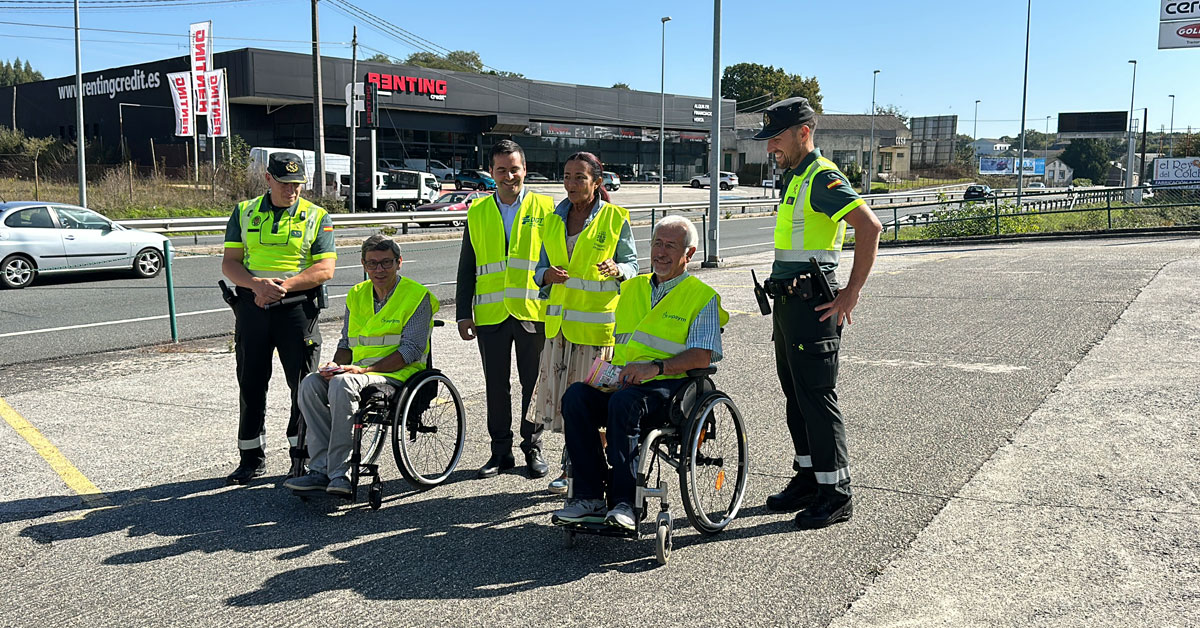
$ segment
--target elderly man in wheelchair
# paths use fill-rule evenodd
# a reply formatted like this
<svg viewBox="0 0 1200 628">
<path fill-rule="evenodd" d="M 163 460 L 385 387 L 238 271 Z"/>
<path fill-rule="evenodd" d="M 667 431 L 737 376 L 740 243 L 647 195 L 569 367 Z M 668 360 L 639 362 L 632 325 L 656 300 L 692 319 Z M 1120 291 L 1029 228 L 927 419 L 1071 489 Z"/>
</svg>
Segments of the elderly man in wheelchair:
<svg viewBox="0 0 1200 628">
<path fill-rule="evenodd" d="M 567 504 L 551 516 L 554 523 L 575 530 L 637 537 L 638 521 L 644 516 L 647 497 L 662 497 L 668 543 L 671 526 L 664 483 L 651 484 L 649 477 L 657 459 L 677 469 L 690 522 L 702 532 L 713 533 L 725 526 L 739 507 L 747 470 L 745 439 L 740 414 L 726 395 L 714 390 L 709 375 L 716 371 L 710 364 L 721 359 L 721 328 L 729 319 L 715 290 L 685 271 L 699 240 L 695 227 L 686 217 L 670 216 L 657 223 L 652 237 L 651 258 L 653 273 L 624 281 L 615 316 L 615 347 L 613 365 L 621 367 L 619 385 L 615 390 L 599 389 L 585 383 L 574 383 L 564 394 L 565 441 L 574 470 Z M 607 429 L 607 463 L 598 430 Z M 660 547 L 664 521 L 660 514 Z"/>
<path fill-rule="evenodd" d="M 443 462 L 436 463 L 437 473 L 422 475 L 405 451 L 405 444 L 425 435 L 438 436 L 436 425 L 429 429 L 427 411 L 446 408 L 455 413 L 439 435 L 456 441 L 443 450 L 454 454 L 447 459 L 451 470 L 461 452 L 463 412 L 459 395 L 446 377 L 428 367 L 432 319 L 440 304 L 424 285 L 400 275 L 401 257 L 399 245 L 386 236 L 373 235 L 362 244 L 362 266 L 370 279 L 353 287 L 347 296 L 345 319 L 340 341 L 332 360 L 302 380 L 298 397 L 306 428 L 303 435 L 309 456 L 308 474 L 286 480 L 283 485 L 302 497 L 318 492 L 349 498 L 355 493 L 361 461 L 375 478 L 371 493 L 371 506 L 376 509 L 381 495 L 374 463 L 389 422 L 394 426 L 393 445 L 401 470 L 415 483 L 432 485 L 450 473 Z"/>
</svg>

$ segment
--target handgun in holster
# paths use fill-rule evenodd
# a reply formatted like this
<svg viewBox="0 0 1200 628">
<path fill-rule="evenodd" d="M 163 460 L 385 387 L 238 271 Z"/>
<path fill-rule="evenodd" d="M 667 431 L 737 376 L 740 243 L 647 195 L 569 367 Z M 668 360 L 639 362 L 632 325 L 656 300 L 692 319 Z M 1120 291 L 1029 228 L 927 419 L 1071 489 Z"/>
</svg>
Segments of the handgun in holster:
<svg viewBox="0 0 1200 628">
<path fill-rule="evenodd" d="M 761 314 L 766 315 L 770 315 L 772 311 L 768 296 L 765 289 L 758 281 L 754 270 L 751 268 L 752 279 L 754 284 L 753 291 L 756 299 L 758 303 Z"/>
<path fill-rule="evenodd" d="M 816 285 L 821 294 L 827 303 L 832 302 L 835 298 L 832 288 L 829 283 L 826 276 L 815 257 L 810 257 L 809 262 L 812 268 L 812 280 Z"/>
<path fill-rule="evenodd" d="M 238 299 L 238 297 L 234 291 L 226 284 L 224 280 L 219 280 L 218 285 L 222 294 L 222 298 L 230 307 L 236 311 L 236 306 Z"/>
<path fill-rule="evenodd" d="M 327 285 L 323 284 L 319 286 L 316 299 L 318 309 L 326 309 L 328 306 L 328 290 Z"/>
</svg>

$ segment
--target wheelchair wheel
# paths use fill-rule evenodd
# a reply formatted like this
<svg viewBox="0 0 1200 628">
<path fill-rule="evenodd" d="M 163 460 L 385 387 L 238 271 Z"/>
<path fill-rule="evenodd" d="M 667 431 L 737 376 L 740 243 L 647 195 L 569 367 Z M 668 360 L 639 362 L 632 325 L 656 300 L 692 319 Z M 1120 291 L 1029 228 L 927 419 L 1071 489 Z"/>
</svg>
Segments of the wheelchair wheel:
<svg viewBox="0 0 1200 628">
<path fill-rule="evenodd" d="M 684 457 L 679 476 L 683 502 L 690 522 L 700 533 L 711 534 L 719 532 L 735 517 L 743 499 L 747 477 L 749 472 L 748 449 L 742 416 L 730 398 L 721 392 L 711 392 L 702 399 L 688 424 L 684 436 Z"/>
<path fill-rule="evenodd" d="M 382 499 L 382 488 L 378 481 L 374 481 L 370 487 L 368 493 L 368 501 L 369 507 L 373 510 L 377 510 L 381 507 Z"/>
<path fill-rule="evenodd" d="M 672 519 L 669 512 L 663 512 L 658 515 L 656 526 L 656 558 L 659 563 L 663 565 L 667 564 L 669 560 L 673 544 L 672 533 Z"/>
<path fill-rule="evenodd" d="M 383 448 L 387 433 L 387 425 L 380 423 L 364 423 L 362 427 L 361 438 L 361 445 L 360 464 L 374 464 Z"/>
<path fill-rule="evenodd" d="M 415 381 L 403 400 L 393 421 L 392 439 L 393 451 L 399 470 L 410 483 L 422 489 L 439 485 L 447 479 L 459 462 L 465 443 L 466 415 L 460 394 L 447 377 L 439 372 L 434 372 Z"/>
</svg>

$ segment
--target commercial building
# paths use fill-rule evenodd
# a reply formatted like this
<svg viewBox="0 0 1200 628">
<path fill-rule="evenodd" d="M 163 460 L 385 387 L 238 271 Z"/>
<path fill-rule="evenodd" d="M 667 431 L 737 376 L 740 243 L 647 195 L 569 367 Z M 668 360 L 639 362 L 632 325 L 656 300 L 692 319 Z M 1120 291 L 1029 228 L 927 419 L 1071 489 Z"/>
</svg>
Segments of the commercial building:
<svg viewBox="0 0 1200 628">
<path fill-rule="evenodd" d="M 873 116 L 848 114 L 818 114 L 814 140 L 821 153 L 845 170 L 852 164 L 863 164 L 870 160 L 869 149 Z M 875 115 L 874 120 L 874 134 L 876 150 L 877 177 L 905 176 L 909 173 L 911 153 L 908 149 L 913 134 L 900 119 L 891 115 Z M 734 166 L 739 169 L 757 170 L 769 161 L 765 142 L 751 139 L 762 127 L 762 113 L 737 114 L 737 156 Z"/>
<path fill-rule="evenodd" d="M 457 167 L 485 166 L 487 150 L 498 139 L 513 138 L 525 148 L 529 169 L 553 177 L 560 174 L 567 156 L 581 150 L 597 153 L 609 169 L 633 175 L 659 169 L 660 93 L 558 83 L 372 62 L 358 62 L 358 81 L 368 76 L 381 87 L 377 152 L 380 157 L 435 159 Z M 83 135 L 95 143 L 106 161 L 132 160 L 148 164 L 152 159 L 179 167 L 187 163 L 192 139 L 174 136 L 174 110 L 165 75 L 190 69 L 187 56 L 179 57 L 86 73 L 83 77 L 85 117 Z M 230 128 L 249 145 L 314 149 L 312 58 L 304 54 L 248 48 L 214 54 L 215 67 L 226 69 Z M 11 125 L 32 136 L 75 137 L 75 77 L 62 77 L 0 89 L 0 124 Z M 706 170 L 713 107 L 709 98 L 666 94 L 665 171 L 668 179 L 681 180 Z M 350 59 L 322 57 L 325 151 L 345 154 L 349 152 L 346 99 L 352 68 Z M 721 106 L 725 126 L 732 129 L 736 102 L 726 99 Z M 212 146 L 201 146 L 201 160 L 206 162 Z"/>
</svg>

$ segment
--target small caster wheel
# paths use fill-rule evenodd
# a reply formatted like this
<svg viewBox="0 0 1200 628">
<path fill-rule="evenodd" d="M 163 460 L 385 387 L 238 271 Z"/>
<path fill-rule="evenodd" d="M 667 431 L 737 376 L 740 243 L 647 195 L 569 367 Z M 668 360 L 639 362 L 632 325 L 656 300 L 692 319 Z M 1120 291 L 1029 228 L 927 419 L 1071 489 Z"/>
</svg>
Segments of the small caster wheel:
<svg viewBox="0 0 1200 628">
<path fill-rule="evenodd" d="M 656 532 L 656 558 L 659 563 L 663 565 L 668 564 L 673 543 L 672 520 L 669 513 L 664 512 L 659 515 L 657 519 Z"/>
<path fill-rule="evenodd" d="M 372 485 L 369 490 L 368 495 L 368 503 L 371 509 L 377 510 L 381 507 L 382 499 L 382 490 L 380 486 L 376 485 Z"/>
</svg>

